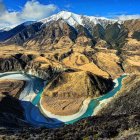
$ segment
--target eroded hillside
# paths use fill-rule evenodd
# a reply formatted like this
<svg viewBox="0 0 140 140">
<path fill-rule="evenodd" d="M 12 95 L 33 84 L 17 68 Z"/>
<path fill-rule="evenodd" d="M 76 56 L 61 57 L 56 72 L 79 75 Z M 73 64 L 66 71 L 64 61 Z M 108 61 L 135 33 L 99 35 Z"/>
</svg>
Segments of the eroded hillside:
<svg viewBox="0 0 140 140">
<path fill-rule="evenodd" d="M 82 22 L 72 25 L 66 20 L 56 17 L 57 20 L 51 20 L 47 19 L 44 21 L 31 24 L 27 26 L 20 25 L 9 31 L 1 32 L 0 42 L 0 72 L 7 72 L 16 71 L 36 76 L 50 83 L 44 88 L 41 98 L 41 103 L 45 110 L 47 110 L 57 115 L 71 115 L 79 111 L 82 106 L 85 99 L 90 98 L 96 98 L 106 93 L 112 89 L 114 85 L 113 80 L 124 74 L 128 75 L 123 82 L 123 87 L 112 100 L 108 103 L 96 114 L 97 116 L 86 118 L 74 124 L 50 131 L 43 128 L 33 129 L 27 122 L 23 121 L 25 116 L 23 114 L 24 110 L 18 101 L 18 97 L 23 89 L 27 82 L 23 80 L 17 81 L 8 80 L 0 81 L 0 102 L 2 113 L 0 113 L 0 125 L 5 128 L 0 130 L 0 138 L 9 138 L 17 139 L 21 136 L 25 139 L 29 139 L 33 137 L 56 139 L 89 139 L 94 137 L 95 139 L 102 138 L 123 138 L 125 139 L 133 137 L 135 138 L 139 137 L 139 119 L 140 115 L 138 110 L 140 109 L 139 103 L 140 57 L 140 42 L 139 38 L 140 26 L 140 20 L 130 20 L 122 22 L 121 24 L 115 21 L 101 20 L 98 25 L 91 21 L 87 17 L 83 17 Z M 15 133 L 15 130 L 8 127 L 14 127 L 17 121 L 20 123 L 15 126 L 19 127 L 23 126 L 23 129 L 18 129 Z M 10 118 L 12 118 L 12 123 L 9 123 Z M 5 136 L 7 132 L 10 136 Z M 7 104 L 10 103 L 11 107 Z M 10 137 L 11 134 L 14 137 Z"/>
</svg>

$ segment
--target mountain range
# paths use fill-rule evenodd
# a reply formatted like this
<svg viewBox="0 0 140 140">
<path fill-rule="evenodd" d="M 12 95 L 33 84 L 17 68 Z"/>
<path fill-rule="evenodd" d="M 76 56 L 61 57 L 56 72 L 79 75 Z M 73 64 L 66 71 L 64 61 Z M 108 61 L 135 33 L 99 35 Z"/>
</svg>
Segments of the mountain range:
<svg viewBox="0 0 140 140">
<path fill-rule="evenodd" d="M 15 44 L 27 47 L 32 47 L 31 42 L 35 42 L 34 41 L 35 38 L 36 42 L 34 45 L 40 44 L 42 46 L 50 45 L 58 43 L 58 42 L 62 36 L 68 36 L 68 37 L 73 43 L 77 42 L 78 38 L 78 37 L 82 36 L 86 37 L 88 41 L 86 43 L 92 45 L 90 46 L 94 46 L 99 40 L 103 40 L 107 42 L 108 47 L 115 47 L 119 48 L 123 46 L 126 41 L 126 39 L 130 33 L 131 31 L 131 37 L 136 39 L 139 38 L 139 24 L 140 20 L 138 19 L 132 20 L 120 21 L 113 19 L 109 19 L 101 17 L 85 16 L 79 15 L 69 12 L 62 11 L 62 12 L 36 22 L 27 22 L 17 26 L 14 28 L 7 31 L 1 31 L 0 34 L 0 39 L 1 43 L 8 44 Z M 130 25 L 132 25 L 134 30 L 131 29 Z M 40 37 L 43 35 L 43 38 Z"/>
<path fill-rule="evenodd" d="M 138 139 L 140 136 L 140 85 L 140 19 L 123 20 L 123 21 L 101 17 L 78 15 L 70 12 L 62 11 L 62 12 L 38 21 L 28 21 L 13 28 L 0 29 L 0 139 L 47 139 L 51 140 L 58 139 L 86 140 L 91 139 Z M 58 125 L 58 119 L 61 119 L 61 128 L 49 129 Z M 68 120 L 72 117 L 71 121 L 79 121 L 67 126 Z M 50 114 L 55 116 L 48 118 Z M 65 119 L 67 120 L 65 124 Z"/>
</svg>

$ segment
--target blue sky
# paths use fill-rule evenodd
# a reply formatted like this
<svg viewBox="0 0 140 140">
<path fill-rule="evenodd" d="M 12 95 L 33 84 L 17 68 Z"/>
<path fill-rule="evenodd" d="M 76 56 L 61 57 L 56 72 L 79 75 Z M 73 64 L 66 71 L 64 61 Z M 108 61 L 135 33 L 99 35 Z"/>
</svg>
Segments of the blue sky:
<svg viewBox="0 0 140 140">
<path fill-rule="evenodd" d="M 38 20 L 49 16 L 60 11 L 64 10 L 72 12 L 79 14 L 82 14 L 92 16 L 102 16 L 110 18 L 114 18 L 122 16 L 122 17 L 126 16 L 130 18 L 139 18 L 140 14 L 140 0 L 29 0 L 31 1 L 23 0 L 0 0 L 0 26 L 9 25 L 13 25 L 18 24 L 27 20 Z"/>
<path fill-rule="evenodd" d="M 66 10 L 77 13 L 77 14 L 81 14 L 103 16 L 109 17 L 122 14 L 140 14 L 140 0 L 37 0 L 42 4 L 46 5 L 48 4 L 52 4 L 56 5 L 59 9 L 57 10 Z M 8 9 L 17 10 L 21 10 L 21 7 L 23 7 L 27 1 L 28 0 L 4 0 L 4 2 L 6 6 Z"/>
</svg>

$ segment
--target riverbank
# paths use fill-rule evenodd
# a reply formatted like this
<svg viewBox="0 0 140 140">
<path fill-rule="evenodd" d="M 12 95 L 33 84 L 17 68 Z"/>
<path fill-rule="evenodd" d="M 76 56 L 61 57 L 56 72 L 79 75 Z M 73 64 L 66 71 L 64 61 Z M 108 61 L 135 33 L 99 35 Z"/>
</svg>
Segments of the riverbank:
<svg viewBox="0 0 140 140">
<path fill-rule="evenodd" d="M 121 89 L 123 80 L 126 76 L 126 74 L 122 75 L 123 78 L 122 79 L 118 78 L 119 79 L 114 79 L 113 82 L 115 83 L 114 90 L 113 88 L 112 93 L 114 91 L 117 93 L 113 94 L 115 95 L 111 97 L 106 99 L 101 100 L 99 99 L 100 100 L 98 105 L 94 110 L 92 116 L 97 115 L 98 115 L 98 114 L 102 109 L 103 108 L 107 107 L 107 106 L 117 95 L 117 94 L 119 91 Z"/>
<path fill-rule="evenodd" d="M 42 100 L 42 105 L 44 109 L 52 113 L 53 114 L 59 115 L 62 116 L 67 116 L 72 115 L 78 112 L 82 106 L 84 101 L 87 97 L 76 97 L 78 98 L 72 97 L 54 97 L 44 96 L 44 94 L 41 96 Z"/>
<path fill-rule="evenodd" d="M 65 116 L 56 115 L 50 112 L 43 107 L 42 102 L 42 98 L 41 98 L 40 102 L 39 106 L 40 104 L 40 108 L 41 112 L 45 115 L 44 116 L 52 118 L 55 118 L 62 121 L 63 122 L 65 122 L 67 124 L 71 124 L 83 118 L 95 115 L 96 112 L 101 109 L 104 105 L 103 103 L 108 103 L 109 99 L 110 101 L 111 99 L 121 88 L 122 84 L 122 79 L 126 76 L 124 75 L 123 75 L 117 79 L 114 80 L 115 86 L 114 84 L 114 89 L 104 95 L 99 97 L 95 99 L 91 99 L 91 98 L 86 99 L 83 103 L 83 105 L 79 111 L 78 113 L 77 111 L 77 113 L 73 115 Z"/>
<path fill-rule="evenodd" d="M 66 124 L 71 124 L 83 118 L 85 118 L 94 115 L 111 100 L 116 93 L 121 89 L 122 83 L 122 79 L 126 76 L 124 75 L 122 76 L 117 79 L 114 80 L 115 83 L 114 88 L 113 90 L 107 93 L 106 94 L 95 99 L 91 99 L 90 97 L 84 100 L 82 106 L 77 113 L 76 113 L 72 115 L 58 115 L 54 114 L 46 109 L 42 104 L 42 99 L 41 94 L 42 96 L 44 86 L 44 82 L 42 81 L 40 81 L 34 77 L 20 73 L 15 73 L 11 72 L 13 73 L 3 73 L 4 76 L 3 77 L 0 73 L 1 79 L 11 79 L 22 80 L 26 81 L 26 84 L 24 89 L 21 93 L 19 97 L 19 101 L 20 100 L 25 103 L 22 103 L 23 107 L 24 105 L 26 119 L 31 123 L 37 125 L 41 126 L 45 126 L 49 128 L 62 124 L 63 121 Z"/>
<path fill-rule="evenodd" d="M 31 101 L 35 98 L 36 94 L 33 89 L 33 79 L 28 77 L 29 76 L 25 76 L 25 74 L 14 72 L 7 72 L 5 73 L 1 73 L 1 77 L 2 75 L 4 76 L 0 78 L 1 80 L 4 79 L 18 80 L 22 80 L 26 82 L 25 85 L 25 86 L 22 92 L 20 93 L 19 100 L 24 101 Z"/>
<path fill-rule="evenodd" d="M 24 114 L 25 120 L 33 126 L 38 127 L 43 127 L 45 126 L 47 128 L 56 128 L 62 126 L 63 124 L 62 122 L 56 119 L 45 117 L 44 116 L 40 111 L 38 106 L 37 105 L 40 99 L 39 97 L 41 96 L 44 86 L 46 83 L 40 79 L 37 79 L 39 78 L 27 74 L 27 75 L 23 73 L 13 72 L 8 72 L 6 73 L 0 73 L 1 80 L 9 79 L 16 80 L 21 80 L 26 81 L 26 82 L 25 86 L 23 90 L 20 94 L 19 97 L 20 103 L 24 109 Z M 36 99 L 37 97 L 37 101 Z"/>
<path fill-rule="evenodd" d="M 67 122 L 75 119 L 78 118 L 83 115 L 86 111 L 91 100 L 90 96 L 89 98 L 88 98 L 83 101 L 83 105 L 82 106 L 78 112 L 72 115 L 64 116 L 57 115 L 53 114 L 45 109 L 42 104 L 42 97 L 40 100 L 39 107 L 41 111 L 44 115 L 44 116 L 52 118 L 55 118 L 63 122 Z"/>
</svg>

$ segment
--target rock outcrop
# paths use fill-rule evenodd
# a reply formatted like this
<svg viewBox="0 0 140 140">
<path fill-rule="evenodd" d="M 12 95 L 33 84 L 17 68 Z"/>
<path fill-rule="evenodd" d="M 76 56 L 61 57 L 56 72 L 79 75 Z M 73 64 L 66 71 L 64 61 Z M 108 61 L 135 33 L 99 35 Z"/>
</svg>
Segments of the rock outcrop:
<svg viewBox="0 0 140 140">
<path fill-rule="evenodd" d="M 24 110 L 19 101 L 19 100 L 13 97 L 9 94 L 8 96 L 8 94 L 4 94 L 0 93 L 0 127 L 3 128 L 7 129 L 10 128 L 22 128 L 31 126 L 23 119 L 25 119 L 24 116 Z M 0 131 L 0 135 L 2 134 Z"/>
<path fill-rule="evenodd" d="M 6 138 L 7 139 L 12 137 L 14 139 L 18 139 L 22 136 L 23 140 L 25 137 L 26 139 L 35 138 L 40 137 L 38 138 L 53 139 L 60 139 L 58 138 L 65 139 L 81 139 L 79 140 L 86 139 L 118 139 L 139 139 L 140 135 L 140 116 L 139 109 L 140 111 L 139 100 L 140 89 L 139 91 L 140 83 L 140 76 L 136 75 L 132 75 L 126 77 L 123 82 L 123 87 L 121 91 L 120 91 L 112 102 L 108 104 L 108 106 L 103 109 L 102 110 L 99 114 L 98 116 L 91 117 L 83 119 L 72 125 L 67 125 L 61 128 L 55 129 L 50 131 L 49 129 L 39 128 L 30 128 L 30 129 L 23 127 L 22 129 L 14 130 L 9 128 L 7 129 L 1 129 L 0 132 L 2 134 L 0 138 L 4 139 Z"/>
<path fill-rule="evenodd" d="M 6 93 L 4 94 L 6 95 L 10 95 L 10 96 L 18 98 L 22 90 L 24 89 L 25 85 L 25 81 L 15 80 L 0 80 L 0 94 Z"/>
<path fill-rule="evenodd" d="M 55 80 L 51 82 L 47 88 L 45 88 L 42 98 L 42 102 L 41 103 L 46 110 L 58 115 L 70 115 L 78 112 L 85 98 L 86 99 L 88 97 L 97 97 L 105 93 L 111 89 L 113 85 L 112 81 L 109 79 L 107 79 L 81 71 L 79 72 L 68 72 L 60 74 Z"/>
<path fill-rule="evenodd" d="M 1 139 L 10 139 L 11 137 L 16 140 L 21 138 L 22 136 L 22 139 L 30 139 L 34 138 L 34 139 L 39 137 L 41 139 L 52 139 L 50 140 L 57 139 L 69 139 L 73 140 L 78 139 L 78 140 L 89 139 L 96 139 L 94 140 L 103 139 L 131 139 L 139 139 L 140 135 L 139 131 L 140 129 L 140 124 L 139 119 L 140 115 L 124 115 L 112 116 L 108 115 L 110 116 L 95 117 L 91 117 L 84 119 L 80 121 L 75 124 L 56 129 L 51 130 L 43 128 L 29 128 L 31 129 L 24 128 L 16 130 L 16 131 L 9 128 L 8 130 L 2 129 L 0 130 L 1 134 L 3 134 L 4 135 L 0 136 Z"/>
<path fill-rule="evenodd" d="M 90 73 L 85 72 L 81 71 L 77 72 L 65 72 L 59 75 L 50 85 L 50 86 L 45 89 L 44 94 L 45 95 L 52 97 L 58 96 L 61 97 L 80 97 L 82 96 L 89 97 L 87 96 L 96 97 L 105 93 L 111 89 L 112 89 L 113 83 L 111 80 L 112 79 L 107 79 L 94 75 L 93 75 Z"/>
<path fill-rule="evenodd" d="M 121 24 L 113 22 L 101 20 L 102 21 L 97 20 L 100 24 L 96 24 L 86 17 L 80 17 L 83 19 L 81 25 L 72 26 L 63 19 L 47 22 L 47 24 L 35 23 L 28 25 L 22 24 L 9 31 L 0 32 L 0 72 L 15 71 L 20 71 L 34 75 L 50 82 L 46 87 L 41 98 L 41 103 L 46 110 L 58 115 L 70 115 L 77 113 L 87 98 L 95 98 L 104 94 L 112 89 L 113 84 L 112 79 L 116 79 L 121 75 L 125 73 L 129 74 L 125 80 L 122 89 L 112 101 L 99 112 L 98 116 L 91 117 L 81 120 L 75 124 L 54 130 L 50 130 L 41 128 L 29 128 L 28 122 L 23 121 L 24 116 L 23 115 L 24 111 L 17 99 L 21 91 L 24 87 L 25 83 L 24 81 L 18 81 L 8 80 L 0 81 L 0 139 L 17 138 L 21 137 L 25 139 L 33 138 L 50 139 L 101 139 L 113 138 L 120 139 L 132 139 L 140 137 L 140 122 L 140 116 L 139 112 L 140 108 L 139 102 L 140 72 L 140 24 L 140 20 L 130 20 L 122 22 Z M 22 129 L 14 129 L 8 128 L 4 129 L 3 127 L 22 127 Z M 73 18 L 72 16 L 72 21 L 77 21 Z M 13 138 L 9 136 L 13 134 Z"/>
<path fill-rule="evenodd" d="M 82 53 L 76 52 L 74 53 L 73 53 L 69 56 L 62 60 L 63 64 L 67 66 L 67 67 L 71 67 L 72 68 L 81 70 L 86 72 L 90 72 L 96 75 L 103 76 L 101 77 L 109 78 L 109 74 L 101 69 L 96 65 L 85 55 Z"/>
<path fill-rule="evenodd" d="M 17 71 L 20 70 L 18 71 L 22 70 L 22 66 L 18 61 L 18 60 L 13 57 L 9 56 L 5 56 L 3 55 L 1 56 L 0 57 L 1 57 L 0 60 L 0 70 L 1 72 L 12 71 Z"/>
<path fill-rule="evenodd" d="M 34 38 L 26 42 L 25 43 L 24 45 L 28 47 L 26 48 L 32 48 L 32 46 L 36 46 L 40 49 L 44 49 L 44 48 L 47 49 L 51 47 L 49 46 L 54 46 L 56 44 L 61 40 L 62 42 L 62 37 L 66 37 L 69 38 L 69 43 L 72 43 L 76 38 L 77 34 L 76 30 L 64 21 L 62 20 L 57 20 L 59 21 L 55 21 L 51 23 L 47 26 L 43 27 Z M 42 47 L 43 45 L 43 48 Z"/>
<path fill-rule="evenodd" d="M 39 77 L 45 80 L 50 79 L 52 75 L 60 71 L 66 70 L 62 67 L 62 65 L 57 62 L 50 62 L 52 61 L 48 59 L 40 56 L 38 55 L 22 53 L 16 53 L 14 54 L 10 54 L 0 55 L 0 72 L 17 71 L 19 71 L 31 74 L 32 75 Z"/>
<path fill-rule="evenodd" d="M 107 105 L 105 108 L 101 109 L 101 111 L 97 114 L 102 115 L 107 115 L 105 114 L 114 115 L 120 115 L 124 114 L 122 115 L 135 114 L 139 114 L 140 106 L 139 102 L 140 98 L 140 76 L 138 75 L 131 75 L 126 77 L 123 83 L 123 86 L 121 90 L 113 100 L 108 104 Z"/>
<path fill-rule="evenodd" d="M 0 80 L 0 127 L 6 127 L 4 128 L 11 127 L 15 127 L 13 128 L 20 127 L 29 127 L 29 125 L 28 123 L 24 121 L 24 110 L 22 106 L 21 105 L 20 100 L 19 102 L 18 98 L 22 90 L 24 89 L 25 83 L 24 81 L 14 80 Z"/>
<path fill-rule="evenodd" d="M 121 67 L 121 63 L 120 58 L 114 53 L 116 52 L 111 52 L 105 51 L 107 52 L 97 52 L 93 57 L 94 60 L 98 67 L 106 72 L 114 79 L 117 77 L 118 77 L 123 74 L 123 69 Z"/>
<path fill-rule="evenodd" d="M 24 23 L 14 28 L 9 31 L 5 31 L 4 33 L 0 33 L 0 41 L 4 41 L 4 43 L 9 44 L 14 44 L 21 45 L 26 41 L 31 38 L 39 31 L 42 24 L 43 23 L 37 22 L 39 23 L 34 23 L 27 25 L 29 24 Z"/>
<path fill-rule="evenodd" d="M 129 38 L 125 44 L 122 51 L 121 56 L 121 57 L 123 61 L 122 65 L 124 69 L 125 72 L 130 74 L 134 73 L 132 74 L 139 74 L 140 72 L 140 41 L 139 41 L 135 39 Z"/>
</svg>

